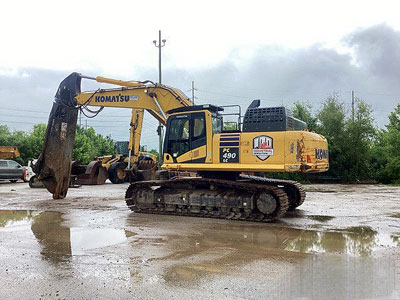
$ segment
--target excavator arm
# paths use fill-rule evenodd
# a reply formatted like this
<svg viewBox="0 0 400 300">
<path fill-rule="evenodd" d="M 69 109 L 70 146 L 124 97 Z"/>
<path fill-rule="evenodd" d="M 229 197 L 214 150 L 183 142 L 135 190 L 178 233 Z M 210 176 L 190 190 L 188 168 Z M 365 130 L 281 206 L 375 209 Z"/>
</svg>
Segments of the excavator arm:
<svg viewBox="0 0 400 300">
<path fill-rule="evenodd" d="M 168 116 L 168 111 L 179 107 L 192 106 L 190 100 L 179 90 L 149 81 L 125 81 L 99 77 L 84 76 L 78 73 L 72 73 L 61 82 L 56 94 L 52 109 L 50 113 L 43 148 L 38 160 L 34 167 L 34 171 L 50 193 L 52 193 L 54 199 L 64 198 L 67 194 L 71 172 L 71 165 L 78 111 L 86 109 L 97 114 L 103 107 L 113 107 L 128 108 L 132 110 L 130 137 L 130 149 L 134 158 L 139 156 L 139 146 L 143 117 L 143 111 L 146 110 L 164 125 Z M 113 89 L 100 89 L 89 92 L 81 92 L 81 79 L 95 80 L 100 83 L 106 83 L 121 86 Z M 99 111 L 93 112 L 88 106 L 100 107 Z"/>
<path fill-rule="evenodd" d="M 107 89 L 100 89 L 96 91 L 88 92 L 83 92 L 76 95 L 75 100 L 78 106 L 118 107 L 124 108 L 145 109 L 164 125 L 166 123 L 167 115 L 167 111 L 175 108 L 194 105 L 180 90 L 159 84 L 155 84 L 150 81 L 139 82 L 131 81 L 125 81 L 105 78 L 99 76 L 95 78 L 93 77 L 81 76 L 84 78 L 95 80 L 98 82 L 112 84 L 122 86 L 121 88 Z"/>
</svg>

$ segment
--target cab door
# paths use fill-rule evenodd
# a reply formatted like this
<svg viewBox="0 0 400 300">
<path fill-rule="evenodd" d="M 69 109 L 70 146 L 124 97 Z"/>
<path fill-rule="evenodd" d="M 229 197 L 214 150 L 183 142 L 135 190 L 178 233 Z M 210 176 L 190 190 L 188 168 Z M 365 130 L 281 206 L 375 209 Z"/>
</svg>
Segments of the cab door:
<svg viewBox="0 0 400 300">
<path fill-rule="evenodd" d="M 175 115 L 168 118 L 167 125 L 167 131 L 165 139 L 164 150 L 164 162 L 168 163 L 169 162 L 180 163 L 187 162 L 191 162 L 190 135 L 190 126 L 191 114 L 183 114 L 179 115 Z"/>
<path fill-rule="evenodd" d="M 171 116 L 167 122 L 167 130 L 164 147 L 164 163 L 198 163 L 205 162 L 207 150 L 206 147 L 207 142 L 205 112 L 197 112 L 195 113 L 190 113 Z"/>
<path fill-rule="evenodd" d="M 207 140 L 206 121 L 204 112 L 200 112 L 196 113 L 191 113 L 191 133 L 190 138 L 191 160 L 192 163 L 204 163 L 206 159 L 207 151 Z"/>
</svg>

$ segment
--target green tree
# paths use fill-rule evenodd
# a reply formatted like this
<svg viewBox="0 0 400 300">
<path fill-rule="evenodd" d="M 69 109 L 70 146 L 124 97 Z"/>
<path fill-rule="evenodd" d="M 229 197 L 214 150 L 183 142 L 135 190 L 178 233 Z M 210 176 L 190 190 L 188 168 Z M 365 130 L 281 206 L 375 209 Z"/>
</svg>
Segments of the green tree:
<svg viewBox="0 0 400 300">
<path fill-rule="evenodd" d="M 12 131 L 5 125 L 0 125 L 0 146 L 17 146 L 21 156 L 15 160 L 24 165 L 26 165 L 29 159 L 37 158 L 41 153 L 46 132 L 46 124 L 35 124 L 31 132 L 17 131 Z M 85 129 L 78 126 L 76 131 L 75 140 L 75 145 L 73 151 L 73 160 L 76 160 L 83 164 L 86 164 L 91 161 L 94 157 L 114 153 L 114 142 L 109 136 L 105 137 L 95 132 L 93 128 Z"/>
<path fill-rule="evenodd" d="M 346 114 L 344 104 L 340 102 L 337 95 L 329 96 L 323 104 L 322 109 L 318 112 L 319 128 L 318 132 L 322 134 L 327 138 L 329 147 L 330 167 L 329 174 L 346 181 L 353 181 L 361 179 L 368 179 L 372 174 L 371 165 L 370 163 L 372 142 L 375 138 L 376 133 L 374 128 L 371 107 L 361 100 L 357 99 L 354 115 L 354 119 Z"/>
<path fill-rule="evenodd" d="M 157 150 L 153 149 L 149 150 L 151 151 L 147 151 L 150 153 L 157 156 L 157 158 L 159 154 Z"/>
<path fill-rule="evenodd" d="M 8 142 L 10 146 L 17 146 L 20 153 L 20 157 L 16 158 L 15 160 L 24 165 L 27 163 L 28 158 L 32 155 L 31 147 L 29 140 L 29 134 L 23 131 L 14 131 L 10 136 Z"/>
<path fill-rule="evenodd" d="M 105 137 L 99 134 L 97 134 L 93 128 L 84 129 L 83 127 L 77 126 L 75 138 L 75 142 L 73 152 L 73 160 L 79 161 L 82 164 L 86 164 L 90 162 L 96 156 L 100 156 L 114 153 L 114 142 L 109 136 Z"/>
<path fill-rule="evenodd" d="M 306 102 L 295 102 L 292 108 L 291 109 L 293 113 L 293 117 L 294 117 L 307 123 L 307 128 L 311 131 L 317 131 L 317 119 L 312 113 L 312 106 L 310 103 Z"/>
<path fill-rule="evenodd" d="M 345 137 L 345 143 L 343 147 L 346 157 L 342 178 L 349 180 L 364 179 L 371 178 L 372 174 L 371 163 L 371 154 L 372 142 L 376 135 L 376 130 L 374 126 L 374 120 L 372 116 L 372 108 L 360 99 L 356 99 L 355 106 L 354 118 L 348 118 L 345 129 L 346 134 Z"/>
<path fill-rule="evenodd" d="M 0 146 L 10 146 L 9 141 L 11 134 L 12 134 L 7 125 L 0 125 Z"/>
<path fill-rule="evenodd" d="M 330 167 L 329 174 L 340 179 L 342 177 L 343 165 L 345 164 L 346 158 L 343 147 L 345 140 L 345 132 L 346 116 L 343 102 L 340 103 L 337 95 L 331 95 L 323 102 L 322 107 L 318 112 L 317 115 L 319 123 L 319 130 L 317 132 L 325 136 L 328 142 Z"/>
<path fill-rule="evenodd" d="M 389 123 L 385 129 L 379 131 L 378 136 L 374 144 L 372 158 L 371 160 L 373 168 L 375 171 L 375 178 L 379 181 L 386 183 L 393 183 L 400 184 L 400 104 L 398 104 L 394 111 L 389 116 Z"/>
<path fill-rule="evenodd" d="M 46 132 L 46 127 L 48 127 L 44 124 L 37 124 L 33 126 L 33 130 L 29 136 L 28 137 L 28 142 L 30 150 L 30 154 L 28 159 L 31 158 L 37 158 L 40 154 L 41 153 Z"/>
</svg>

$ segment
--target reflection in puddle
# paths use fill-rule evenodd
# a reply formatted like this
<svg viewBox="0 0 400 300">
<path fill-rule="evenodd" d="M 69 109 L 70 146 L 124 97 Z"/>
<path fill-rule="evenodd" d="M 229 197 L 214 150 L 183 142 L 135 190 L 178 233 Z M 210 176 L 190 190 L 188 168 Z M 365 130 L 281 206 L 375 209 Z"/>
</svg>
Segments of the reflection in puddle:
<svg viewBox="0 0 400 300">
<path fill-rule="evenodd" d="M 306 254 L 311 253 L 339 253 L 356 256 L 367 256 L 371 254 L 380 247 L 397 247 L 397 244 L 393 242 L 390 235 L 378 232 L 367 226 L 353 227 L 331 231 L 326 231 L 308 230 L 286 227 L 264 226 L 236 226 L 221 227 L 217 230 L 207 230 L 206 228 L 197 235 L 187 237 L 188 244 L 195 245 L 194 249 L 217 247 L 227 247 L 233 249 L 245 249 L 254 248 L 259 249 L 264 253 L 268 253 L 270 249 L 277 249 L 298 252 Z"/>
<path fill-rule="evenodd" d="M 308 215 L 307 218 L 317 221 L 322 222 L 327 222 L 335 218 L 331 216 L 319 215 Z"/>
<path fill-rule="evenodd" d="M 30 228 L 41 247 L 41 255 L 47 260 L 56 263 L 70 260 L 71 256 L 76 255 L 82 255 L 89 250 L 101 248 L 124 242 L 130 236 L 135 235 L 132 232 L 121 230 L 105 228 L 93 228 L 73 227 L 69 228 L 62 224 L 64 221 L 60 212 L 53 212 L 47 211 L 43 212 L 27 211 L 0 210 L 0 230 L 14 231 L 21 229 L 27 230 Z"/>
<path fill-rule="evenodd" d="M 365 257 L 348 257 L 344 258 L 340 256 L 321 256 L 313 255 L 306 259 L 295 269 L 290 274 L 290 278 L 287 283 L 280 287 L 282 291 L 281 299 L 398 299 L 393 295 L 396 288 L 396 267 L 392 259 Z"/>
<path fill-rule="evenodd" d="M 389 215 L 390 217 L 395 218 L 400 218 L 400 213 L 397 213 Z"/>
<path fill-rule="evenodd" d="M 113 245 L 124 242 L 126 239 L 125 230 L 109 229 L 100 228 L 94 229 L 71 228 L 70 234 L 71 238 L 71 249 L 73 255 L 80 255 L 84 254 L 87 250 L 102 248 L 108 246 Z"/>
<path fill-rule="evenodd" d="M 30 224 L 30 220 L 32 219 L 32 215 L 33 211 L 27 210 L 17 210 L 19 211 L 11 210 L 0 210 L 0 227 L 5 227 L 5 228 L 13 226 L 13 227 L 17 227 L 19 225 L 23 225 Z"/>
<path fill-rule="evenodd" d="M 398 245 L 396 246 L 400 248 L 400 233 L 397 234 L 399 235 L 393 235 L 391 236 L 393 243 L 395 243 Z"/>
<path fill-rule="evenodd" d="M 304 253 L 342 253 L 353 256 L 368 256 L 380 247 L 396 247 L 397 245 L 390 239 L 390 235 L 377 232 L 369 227 L 365 226 L 359 227 L 352 227 L 334 232 L 310 231 L 304 231 L 295 239 L 288 244 L 285 250 L 296 251 Z"/>
<path fill-rule="evenodd" d="M 353 227 L 340 231 L 327 231 L 305 230 L 293 228 L 271 226 L 241 225 L 232 224 L 232 226 L 222 226 L 217 229 L 204 227 L 198 234 L 184 237 L 180 236 L 171 236 L 168 244 L 173 247 L 172 254 L 155 260 L 173 261 L 177 263 L 169 267 L 165 275 L 165 280 L 173 284 L 184 284 L 206 276 L 229 273 L 234 274 L 238 267 L 253 263 L 257 265 L 259 261 L 276 261 L 289 263 L 301 261 L 310 254 L 325 253 L 344 254 L 353 259 L 358 259 L 371 256 L 375 250 L 385 247 L 398 247 L 398 243 L 389 235 L 377 232 L 368 227 Z"/>
</svg>

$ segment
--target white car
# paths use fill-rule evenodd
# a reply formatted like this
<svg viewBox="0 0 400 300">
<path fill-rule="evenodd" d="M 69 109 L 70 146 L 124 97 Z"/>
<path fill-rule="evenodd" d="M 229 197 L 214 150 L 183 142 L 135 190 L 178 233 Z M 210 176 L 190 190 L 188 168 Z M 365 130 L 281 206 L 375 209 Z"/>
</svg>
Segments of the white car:
<svg viewBox="0 0 400 300">
<path fill-rule="evenodd" d="M 37 160 L 38 159 L 31 159 L 28 161 L 28 165 L 29 166 L 25 167 L 25 172 L 24 177 L 25 181 L 30 181 L 31 178 L 36 175 L 33 171 L 32 168 L 32 164 L 35 164 Z"/>
<path fill-rule="evenodd" d="M 28 161 L 28 165 L 29 166 L 25 167 L 24 179 L 25 181 L 29 181 L 29 186 L 32 188 L 41 188 L 45 186 L 38 180 L 36 174 L 33 172 L 32 167 L 37 161 L 37 159 L 32 159 Z"/>
</svg>

